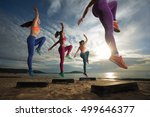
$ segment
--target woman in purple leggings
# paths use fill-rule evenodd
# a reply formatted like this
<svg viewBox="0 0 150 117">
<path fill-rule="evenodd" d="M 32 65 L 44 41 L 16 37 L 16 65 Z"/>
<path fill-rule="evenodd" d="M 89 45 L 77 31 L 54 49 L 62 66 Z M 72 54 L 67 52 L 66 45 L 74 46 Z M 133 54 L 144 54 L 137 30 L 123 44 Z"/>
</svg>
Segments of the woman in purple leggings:
<svg viewBox="0 0 150 117">
<path fill-rule="evenodd" d="M 54 48 L 59 42 L 60 46 L 58 50 L 60 55 L 60 69 L 61 73 L 60 71 L 60 76 L 64 77 L 64 62 L 65 52 L 67 51 L 66 57 L 69 59 L 71 59 L 71 57 L 69 55 L 72 49 L 72 45 L 66 46 L 65 45 L 66 40 L 67 40 L 65 36 L 64 30 L 64 26 L 62 22 L 61 25 L 62 28 L 61 31 L 57 31 L 55 34 L 55 38 L 58 38 L 56 37 L 60 36 L 58 41 L 51 47 L 47 50 L 49 51 L 52 50 L 53 46 Z"/>
<path fill-rule="evenodd" d="M 107 2 L 107 0 L 91 0 L 87 7 L 86 8 L 81 18 L 79 19 L 78 24 L 79 26 L 82 21 L 83 23 L 83 20 L 88 12 L 89 9 L 92 5 L 93 7 L 92 11 L 94 16 L 99 18 L 105 30 L 105 38 L 107 43 L 111 50 L 111 56 L 109 60 L 110 60 L 122 68 L 126 69 L 128 68 L 123 59 L 122 56 L 119 56 L 119 53 L 117 49 L 113 33 L 113 31 L 120 32 L 119 25 L 118 27 L 118 22 L 116 20 L 117 1 L 116 0 L 110 1 L 112 2 Z"/>
</svg>

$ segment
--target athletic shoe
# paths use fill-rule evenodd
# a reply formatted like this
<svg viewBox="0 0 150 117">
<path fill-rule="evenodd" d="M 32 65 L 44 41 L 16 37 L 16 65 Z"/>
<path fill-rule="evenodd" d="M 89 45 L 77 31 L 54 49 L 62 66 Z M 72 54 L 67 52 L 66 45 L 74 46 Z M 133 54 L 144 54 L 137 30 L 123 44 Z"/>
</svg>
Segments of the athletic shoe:
<svg viewBox="0 0 150 117">
<path fill-rule="evenodd" d="M 108 59 L 111 61 L 116 64 L 120 67 L 125 69 L 129 69 L 128 68 L 123 59 L 122 56 L 117 56 L 113 55 Z"/>
<path fill-rule="evenodd" d="M 58 74 L 62 77 L 64 77 L 64 73 L 60 73 Z"/>
<path fill-rule="evenodd" d="M 89 60 L 87 60 L 88 65 L 89 64 Z"/>
<path fill-rule="evenodd" d="M 66 58 L 71 59 L 73 59 L 69 56 L 70 55 L 66 56 Z"/>
<path fill-rule="evenodd" d="M 40 48 L 36 48 L 37 53 L 40 55 L 41 55 L 41 53 Z"/>
<path fill-rule="evenodd" d="M 113 21 L 113 25 L 115 33 L 116 32 L 120 32 L 119 26 L 117 21 Z"/>
<path fill-rule="evenodd" d="M 88 77 L 87 73 L 82 73 L 87 77 Z"/>
<path fill-rule="evenodd" d="M 32 71 L 27 73 L 30 75 L 28 76 L 33 77 L 34 76 L 34 72 Z"/>
</svg>

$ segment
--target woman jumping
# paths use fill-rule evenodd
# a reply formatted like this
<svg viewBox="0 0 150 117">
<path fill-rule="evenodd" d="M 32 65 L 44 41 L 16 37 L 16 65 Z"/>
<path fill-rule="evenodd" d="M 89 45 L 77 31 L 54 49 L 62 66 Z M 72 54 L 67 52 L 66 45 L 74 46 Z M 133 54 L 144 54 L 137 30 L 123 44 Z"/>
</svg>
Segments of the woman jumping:
<svg viewBox="0 0 150 117">
<path fill-rule="evenodd" d="M 89 51 L 87 51 L 86 45 L 88 41 L 88 39 L 86 35 L 84 33 L 84 36 L 86 40 L 87 41 L 81 40 L 79 43 L 80 45 L 75 54 L 74 57 L 76 57 L 76 56 L 80 49 L 80 52 L 81 50 L 80 56 L 83 60 L 83 65 L 84 63 L 83 67 L 84 71 L 83 75 L 84 74 L 87 78 L 88 76 L 86 72 L 86 63 L 89 63 L 88 56 L 89 58 Z"/>
<path fill-rule="evenodd" d="M 30 76 L 33 76 L 32 65 L 32 60 L 34 53 L 34 46 L 35 46 L 39 45 L 38 46 L 36 49 L 37 52 L 40 56 L 41 52 L 41 50 L 40 52 L 42 46 L 44 43 L 46 39 L 47 38 L 43 37 L 36 39 L 40 32 L 40 20 L 38 10 L 37 8 L 34 8 L 35 15 L 35 19 L 34 17 L 33 21 L 30 21 L 21 25 L 21 27 L 29 27 L 27 28 L 31 27 L 31 32 L 28 38 L 27 37 L 28 51 L 28 57 L 27 61 L 29 73 Z"/>
<path fill-rule="evenodd" d="M 120 32 L 119 25 L 118 27 L 118 22 L 116 20 L 117 1 L 116 0 L 109 2 L 106 1 L 108 0 L 91 0 L 87 7 L 86 8 L 81 18 L 79 19 L 78 24 L 79 26 L 82 21 L 83 23 L 83 20 L 88 12 L 89 9 L 92 5 L 93 7 L 92 11 L 94 16 L 99 18 L 105 30 L 105 39 L 108 45 L 111 50 L 111 57 L 108 59 L 113 62 L 122 68 L 126 69 L 128 68 L 123 59 L 122 56 L 119 56 L 119 53 L 116 46 L 115 39 L 113 33 L 113 31 Z"/>
<path fill-rule="evenodd" d="M 62 27 L 61 31 L 57 31 L 55 34 L 55 38 L 57 38 L 59 35 L 59 40 L 51 47 L 47 50 L 49 51 L 52 50 L 53 46 L 54 48 L 59 42 L 60 46 L 58 50 L 60 55 L 60 71 L 59 75 L 62 77 L 64 77 L 64 64 L 65 52 L 67 51 L 66 57 L 69 59 L 71 59 L 71 57 L 69 55 L 72 49 L 72 45 L 66 46 L 65 47 L 65 43 L 67 40 L 65 36 L 64 30 L 64 26 L 63 23 L 59 23 L 61 24 L 61 29 Z"/>
</svg>

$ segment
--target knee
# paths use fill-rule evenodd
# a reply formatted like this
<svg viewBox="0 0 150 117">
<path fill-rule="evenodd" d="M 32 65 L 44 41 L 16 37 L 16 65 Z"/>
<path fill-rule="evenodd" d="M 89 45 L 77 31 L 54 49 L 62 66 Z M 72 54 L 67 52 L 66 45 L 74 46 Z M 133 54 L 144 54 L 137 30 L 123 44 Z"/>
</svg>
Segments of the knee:
<svg viewBox="0 0 150 117">
<path fill-rule="evenodd" d="M 71 45 L 68 47 L 71 49 L 74 47 Z"/>
<path fill-rule="evenodd" d="M 84 57 L 83 62 L 85 65 L 86 63 L 86 59 Z"/>
<path fill-rule="evenodd" d="M 63 64 L 64 63 L 64 59 L 61 59 L 60 62 L 60 64 Z"/>
<path fill-rule="evenodd" d="M 61 60 L 60 65 L 63 66 L 63 62 Z"/>
<path fill-rule="evenodd" d="M 86 66 L 86 62 L 84 60 L 83 64 L 84 62 L 84 66 Z"/>
<path fill-rule="evenodd" d="M 32 58 L 34 54 L 33 53 L 29 53 L 28 57 L 31 58 Z"/>
<path fill-rule="evenodd" d="M 45 43 L 46 40 L 46 37 L 43 36 L 42 39 Z"/>
<path fill-rule="evenodd" d="M 31 51 L 29 48 L 28 53 L 28 57 L 33 57 L 34 53 L 34 51 Z"/>
<path fill-rule="evenodd" d="M 29 55 L 28 57 L 28 61 L 32 61 L 33 55 Z"/>
<path fill-rule="evenodd" d="M 113 6 L 117 6 L 118 3 L 117 0 L 114 0 L 111 2 L 115 5 Z"/>
</svg>

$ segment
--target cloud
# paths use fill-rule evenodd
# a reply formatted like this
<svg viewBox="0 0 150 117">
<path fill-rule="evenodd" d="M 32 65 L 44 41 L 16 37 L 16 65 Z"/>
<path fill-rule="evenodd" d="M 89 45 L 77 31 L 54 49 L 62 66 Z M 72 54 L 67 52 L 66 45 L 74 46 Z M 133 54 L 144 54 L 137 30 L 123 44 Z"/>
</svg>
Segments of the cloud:
<svg viewBox="0 0 150 117">
<path fill-rule="evenodd" d="M 65 33 L 68 41 L 65 45 L 73 45 L 73 50 L 71 54 L 73 56 L 79 45 L 80 40 L 84 39 L 83 34 L 87 35 L 89 39 L 88 45 L 87 45 L 90 52 L 90 59 L 92 64 L 89 66 L 89 70 L 92 71 L 96 70 L 99 71 L 111 71 L 114 67 L 114 71 L 119 68 L 109 62 L 105 62 L 101 60 L 102 57 L 105 53 L 105 48 L 108 48 L 105 41 L 104 34 L 104 29 L 100 22 L 98 18 L 95 18 L 90 10 L 83 22 L 80 26 L 77 26 L 77 21 L 80 17 L 89 1 L 87 0 L 49 0 L 49 6 L 47 10 L 47 13 L 45 17 L 41 17 L 42 22 L 42 28 L 40 36 L 45 36 L 47 39 L 42 49 L 42 56 L 38 56 L 36 53 L 33 59 L 34 65 L 35 63 L 36 68 L 40 68 L 45 69 L 49 67 L 50 71 L 54 71 L 57 69 L 59 72 L 59 56 L 58 49 L 59 45 L 55 47 L 52 51 L 48 52 L 47 49 L 51 46 L 59 39 L 54 37 L 55 32 L 60 30 L 60 26 L 59 23 L 60 21 L 64 22 L 65 26 Z M 143 0 L 141 3 L 141 0 L 118 0 L 119 4 L 117 14 L 121 30 L 121 33 L 114 33 L 116 39 L 117 45 L 121 55 L 131 58 L 136 58 L 134 57 L 143 58 L 150 58 L 149 43 L 149 29 L 150 31 L 149 22 L 150 15 L 148 11 L 150 10 L 150 9 L 148 0 Z M 0 34 L 1 37 L 0 42 L 0 58 L 12 60 L 22 60 L 26 64 L 27 54 L 27 45 L 26 40 L 30 32 L 30 29 L 23 29 L 18 26 L 26 20 L 23 20 L 30 17 L 22 17 L 14 14 L 10 15 L 7 14 L 1 10 L 0 15 L 1 19 L 0 20 L 1 29 Z M 74 70 L 78 68 L 82 71 L 82 60 L 79 55 L 74 61 L 69 61 L 65 60 L 65 64 L 67 65 L 65 69 L 69 71 L 70 70 Z M 45 11 L 40 8 L 40 13 L 43 15 Z M 26 16 L 28 16 L 28 12 L 23 10 Z M 139 64 L 138 62 L 136 68 Z M 50 18 L 46 16 L 50 16 Z M 131 62 L 134 63 L 134 61 Z"/>
<path fill-rule="evenodd" d="M 49 16 L 51 16 L 57 12 L 58 12 L 59 9 L 60 11 L 61 5 L 61 0 L 52 0 L 54 1 L 49 0 L 50 4 L 49 8 L 47 12 Z"/>
</svg>

